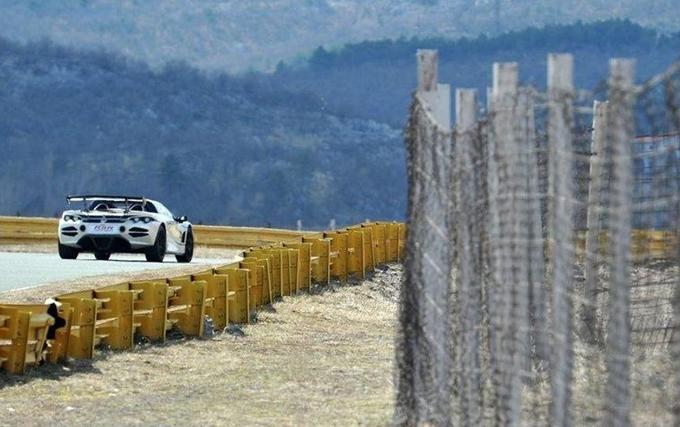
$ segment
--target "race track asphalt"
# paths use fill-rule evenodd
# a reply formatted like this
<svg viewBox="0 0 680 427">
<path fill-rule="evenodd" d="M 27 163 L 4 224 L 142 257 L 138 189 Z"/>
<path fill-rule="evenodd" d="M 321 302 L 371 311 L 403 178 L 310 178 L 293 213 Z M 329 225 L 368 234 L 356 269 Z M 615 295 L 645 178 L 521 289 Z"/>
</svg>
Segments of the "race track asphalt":
<svg viewBox="0 0 680 427">
<path fill-rule="evenodd" d="M 32 253 L 0 252 L 0 291 L 31 287 L 58 281 L 74 280 L 84 277 L 115 273 L 132 272 L 173 267 L 183 265 L 176 263 L 174 256 L 167 255 L 164 263 L 151 263 L 146 261 L 143 255 L 131 254 L 114 254 L 109 261 L 99 261 L 95 259 L 93 254 L 82 254 L 75 260 L 63 260 L 55 253 Z M 224 260 L 212 259 L 194 259 L 191 265 L 219 265 Z"/>
</svg>

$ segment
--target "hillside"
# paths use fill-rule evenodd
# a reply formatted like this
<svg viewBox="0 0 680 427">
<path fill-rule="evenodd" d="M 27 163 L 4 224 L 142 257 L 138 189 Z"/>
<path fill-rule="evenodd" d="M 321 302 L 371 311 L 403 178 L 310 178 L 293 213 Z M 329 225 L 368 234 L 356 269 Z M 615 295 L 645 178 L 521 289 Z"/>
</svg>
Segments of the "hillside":
<svg viewBox="0 0 680 427">
<path fill-rule="evenodd" d="M 576 79 L 580 88 L 594 88 L 606 74 L 608 57 L 627 56 L 637 57 L 639 80 L 665 68 L 680 53 L 680 34 L 664 36 L 623 20 L 600 23 L 530 29 L 496 38 L 400 40 L 359 43 L 336 50 L 317 49 L 307 64 L 280 65 L 274 74 L 252 72 L 237 77 L 201 71 L 179 61 L 158 69 L 116 54 L 63 48 L 47 42 L 24 45 L 0 39 L 0 151 L 0 214 L 54 215 L 64 207 L 64 194 L 82 192 L 130 192 L 164 199 L 178 214 L 187 214 L 194 222 L 291 227 L 301 218 L 305 227 L 325 228 L 333 217 L 341 225 L 371 219 L 402 219 L 405 212 L 406 196 L 405 156 L 401 134 L 415 77 L 415 50 L 420 47 L 440 48 L 440 79 L 457 87 L 478 87 L 483 95 L 491 79 L 491 63 L 496 60 L 520 60 L 522 81 L 542 86 L 545 79 L 545 57 L 549 51 L 568 51 L 576 54 Z"/>
<path fill-rule="evenodd" d="M 442 82 L 451 83 L 453 87 L 476 87 L 483 99 L 491 82 L 492 63 L 496 61 L 518 61 L 520 65 L 520 77 L 523 83 L 543 88 L 546 80 L 546 55 L 551 52 L 571 52 L 575 58 L 575 79 L 578 88 L 593 89 L 606 78 L 609 58 L 630 57 L 637 59 L 637 77 L 641 81 L 661 71 L 680 56 L 680 33 L 665 35 L 630 22 L 615 20 L 589 24 L 578 24 L 527 29 L 493 38 L 483 36 L 473 39 L 448 40 L 439 38 L 386 40 L 353 44 L 334 50 L 318 48 L 304 66 L 280 64 L 273 76 L 261 75 L 262 79 L 272 86 L 324 99 L 328 110 L 338 114 L 372 119 L 398 126 L 402 126 L 413 88 L 417 85 L 415 53 L 418 48 L 434 48 L 439 50 L 439 77 Z"/>
<path fill-rule="evenodd" d="M 22 46 L 0 40 L 0 151 L 0 214 L 54 215 L 63 208 L 65 193 L 131 193 L 153 196 L 167 202 L 176 214 L 186 214 L 195 222 L 293 227 L 299 218 L 308 227 L 327 227 L 330 219 L 335 217 L 339 225 L 371 218 L 401 218 L 405 210 L 404 154 L 399 131 L 369 120 L 340 119 L 324 112 L 321 106 L 306 97 L 257 86 L 247 80 L 225 76 L 209 77 L 183 64 L 173 64 L 156 73 L 145 66 L 111 54 L 79 52 L 44 43 Z"/>
<path fill-rule="evenodd" d="M 676 0 L 482 0 L 283 0 L 253 1 L 231 0 L 57 0 L 26 1 L 0 0 L 0 35 L 17 41 L 32 41 L 48 38 L 60 44 L 76 47 L 102 47 L 159 66 L 169 61 L 184 60 L 197 67 L 217 71 L 237 72 L 253 69 L 273 69 L 279 60 L 290 61 L 308 53 L 320 45 L 331 48 L 365 40 L 394 39 L 401 37 L 443 37 L 448 38 L 471 37 L 552 24 L 567 24 L 579 21 L 590 22 L 608 19 L 630 19 L 642 25 L 666 32 L 680 31 Z M 496 2 L 499 7 L 498 24 L 496 17 Z"/>
</svg>

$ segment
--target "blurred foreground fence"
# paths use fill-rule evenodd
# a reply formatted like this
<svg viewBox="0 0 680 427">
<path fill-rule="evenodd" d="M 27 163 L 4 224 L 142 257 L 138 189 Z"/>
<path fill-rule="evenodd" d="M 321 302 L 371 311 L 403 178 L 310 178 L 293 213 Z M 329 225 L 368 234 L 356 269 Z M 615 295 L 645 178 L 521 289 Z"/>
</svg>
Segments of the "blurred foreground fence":
<svg viewBox="0 0 680 427">
<path fill-rule="evenodd" d="M 455 90 L 455 127 L 450 128 L 450 86 L 437 83 L 437 52 L 418 51 L 419 87 L 415 94 L 406 131 L 409 184 L 409 217 L 397 356 L 397 404 L 393 421 L 399 425 L 671 425 L 680 425 L 680 261 L 678 236 L 680 205 L 680 100 L 678 93 L 680 62 L 639 87 L 634 84 L 634 60 L 612 59 L 605 93 L 577 90 L 573 85 L 574 60 L 570 54 L 549 54 L 547 92 L 521 86 L 517 63 L 495 63 L 486 108 L 480 108 L 476 90 Z"/>
<path fill-rule="evenodd" d="M 312 284 L 327 285 L 333 280 L 346 281 L 350 276 L 363 279 L 379 265 L 389 262 L 398 262 L 403 259 L 406 233 L 405 224 L 377 222 L 365 223 L 339 230 L 306 234 L 291 240 L 286 233 L 285 240 L 271 241 L 265 245 L 250 247 L 243 252 L 241 261 L 211 269 L 191 275 L 127 282 L 55 296 L 54 301 L 46 304 L 0 304 L 0 368 L 14 374 L 24 373 L 26 367 L 47 361 L 58 362 L 70 358 L 93 358 L 99 344 L 118 351 L 133 348 L 135 335 L 158 343 L 165 341 L 169 331 L 175 330 L 186 336 L 203 336 L 209 333 L 208 328 L 222 330 L 230 324 L 248 324 L 257 311 L 283 297 L 312 290 Z"/>
</svg>

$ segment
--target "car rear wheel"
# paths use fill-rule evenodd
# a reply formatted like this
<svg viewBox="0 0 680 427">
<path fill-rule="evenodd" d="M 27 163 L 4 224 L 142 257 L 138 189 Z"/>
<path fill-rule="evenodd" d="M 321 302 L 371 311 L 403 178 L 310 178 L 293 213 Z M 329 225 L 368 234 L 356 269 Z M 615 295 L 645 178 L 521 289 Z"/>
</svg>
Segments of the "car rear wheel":
<svg viewBox="0 0 680 427">
<path fill-rule="evenodd" d="M 190 263 L 193 257 L 194 244 L 193 239 L 193 234 L 190 228 L 186 238 L 185 247 L 185 251 L 183 255 L 176 255 L 177 262 L 182 263 Z"/>
<path fill-rule="evenodd" d="M 166 231 L 164 226 L 161 226 L 158 231 L 154 245 L 148 249 L 145 253 L 147 261 L 152 262 L 162 262 L 164 258 L 166 250 Z"/>
<path fill-rule="evenodd" d="M 60 244 L 58 244 L 58 252 L 61 259 L 76 259 L 79 253 L 77 249 L 67 246 Z"/>
<path fill-rule="evenodd" d="M 109 260 L 111 253 L 98 251 L 96 252 L 95 253 L 95 258 L 98 260 Z"/>
</svg>

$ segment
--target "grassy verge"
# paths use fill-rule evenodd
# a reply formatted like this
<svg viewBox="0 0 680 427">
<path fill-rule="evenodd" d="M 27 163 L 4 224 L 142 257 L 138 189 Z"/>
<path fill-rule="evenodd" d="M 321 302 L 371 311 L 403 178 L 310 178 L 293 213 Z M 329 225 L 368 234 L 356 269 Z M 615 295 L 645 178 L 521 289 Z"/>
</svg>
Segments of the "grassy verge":
<svg viewBox="0 0 680 427">
<path fill-rule="evenodd" d="M 377 272 L 373 279 L 346 286 L 333 286 L 315 293 L 286 298 L 271 310 L 260 312 L 256 323 L 243 328 L 244 335 L 222 333 L 209 340 L 187 339 L 172 340 L 163 345 L 141 344 L 129 352 L 103 352 L 93 361 L 72 361 L 66 366 L 46 366 L 33 370 L 21 377 L 0 376 L 0 425 L 140 425 L 384 425 L 389 423 L 393 402 L 393 359 L 397 293 L 401 266 L 391 266 L 386 270 Z"/>
</svg>

